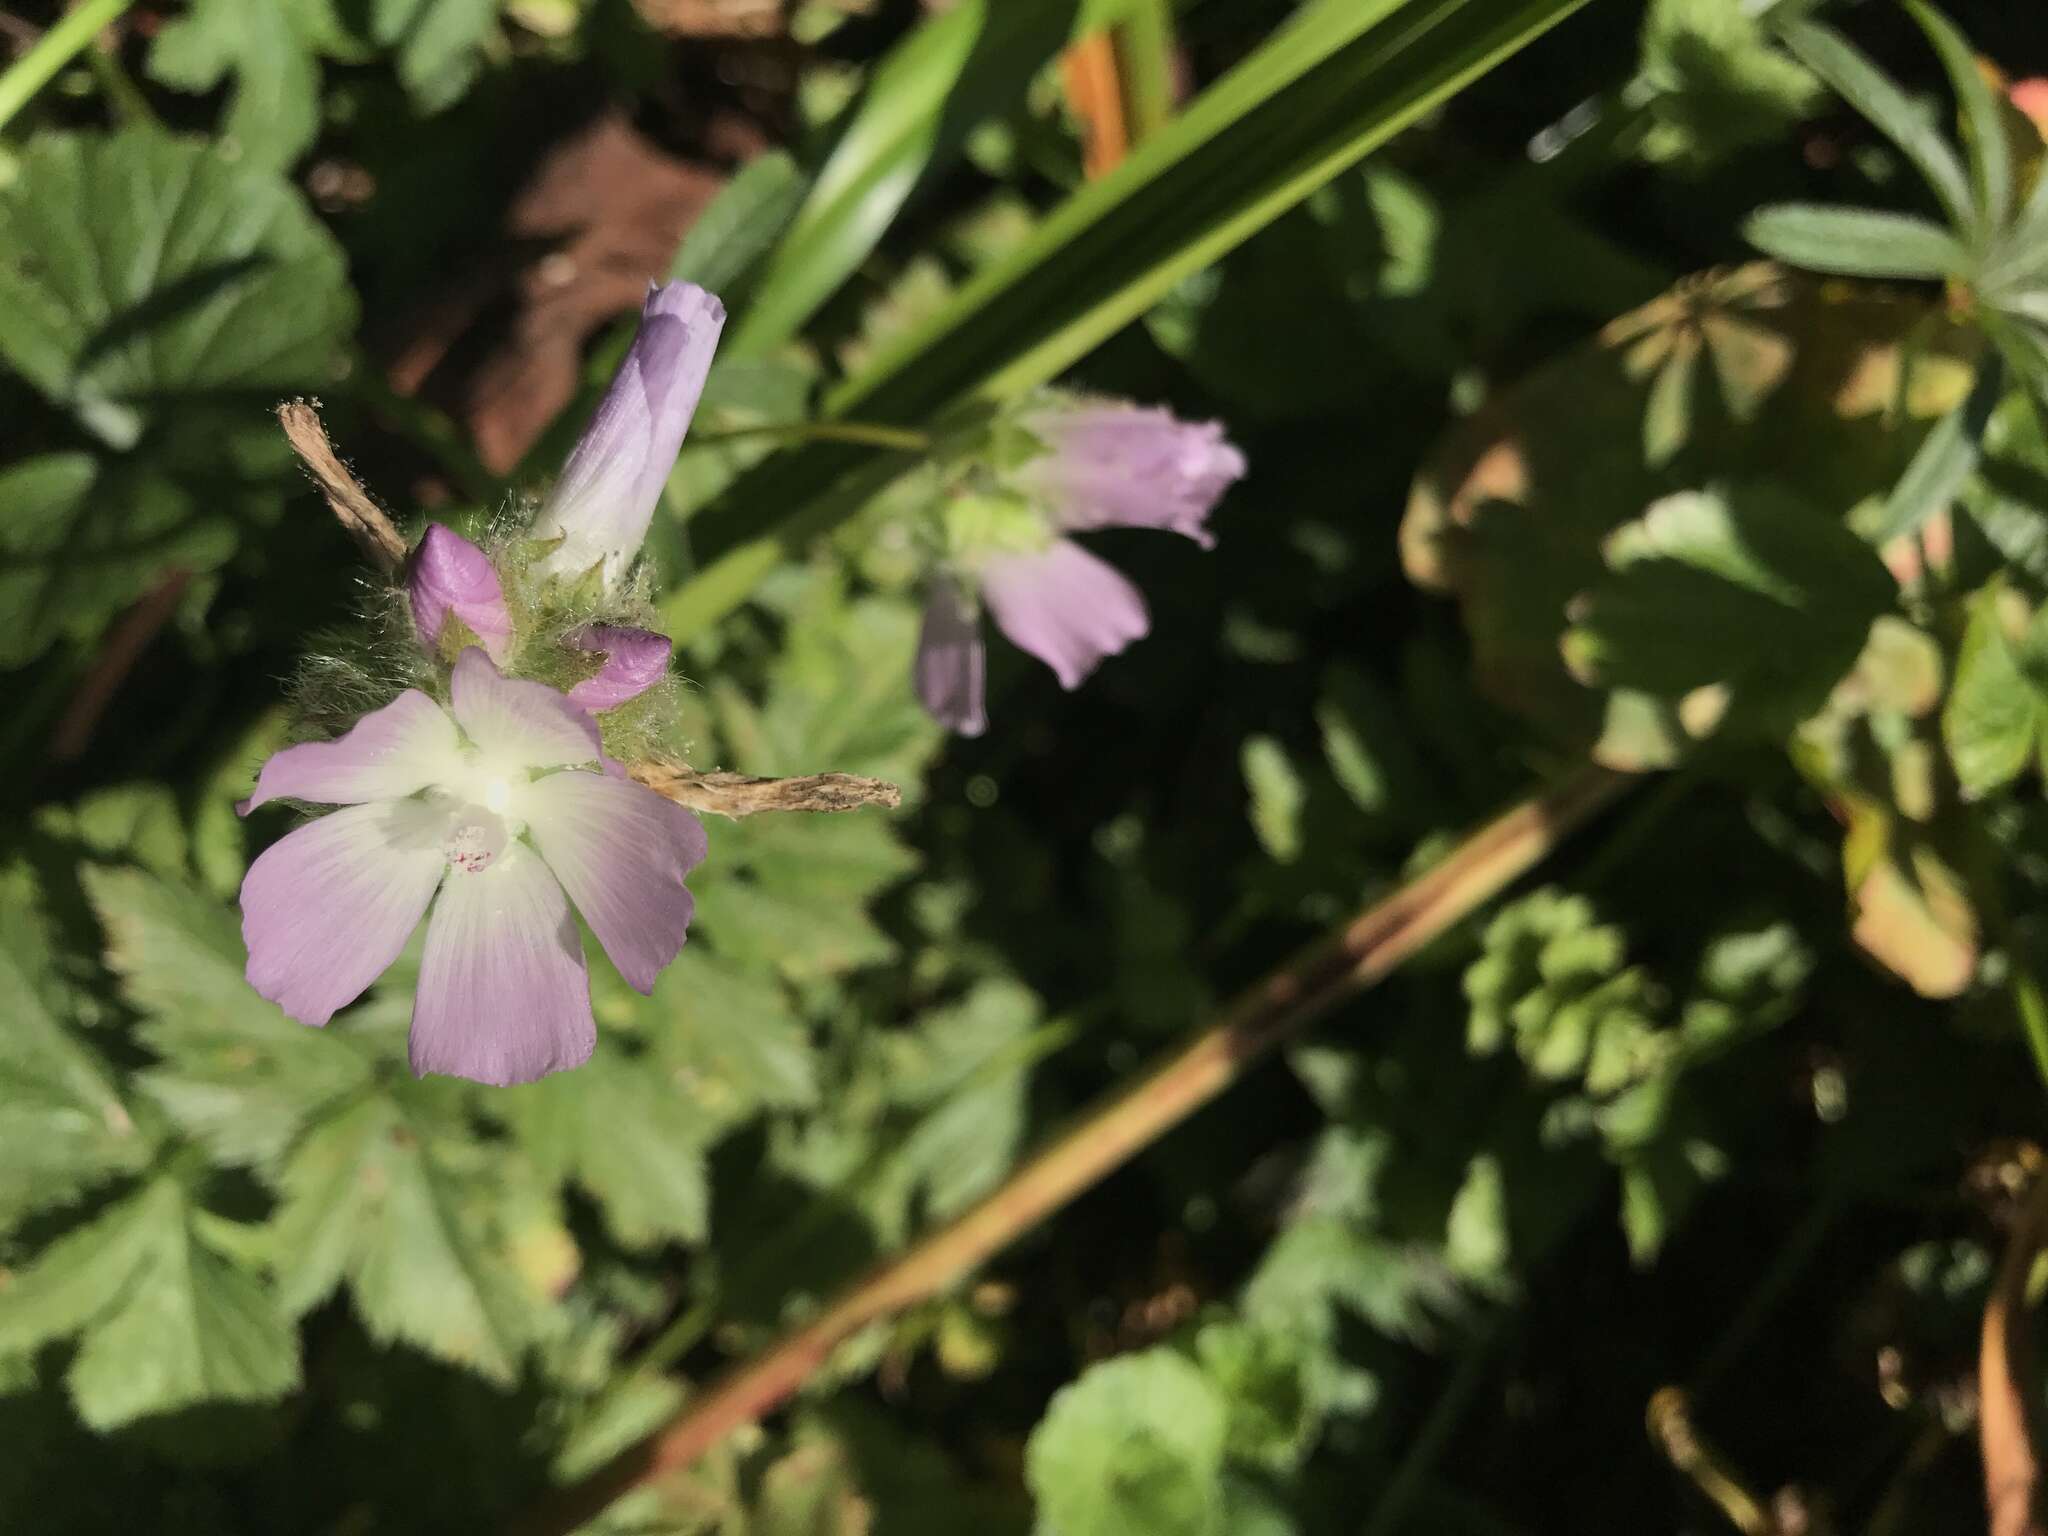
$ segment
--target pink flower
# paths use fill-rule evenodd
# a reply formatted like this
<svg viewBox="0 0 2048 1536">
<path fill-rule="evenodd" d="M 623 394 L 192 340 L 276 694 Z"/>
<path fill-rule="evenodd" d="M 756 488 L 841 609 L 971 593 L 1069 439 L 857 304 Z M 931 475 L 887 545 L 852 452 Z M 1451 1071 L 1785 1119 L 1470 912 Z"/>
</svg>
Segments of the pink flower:
<svg viewBox="0 0 2048 1536">
<path fill-rule="evenodd" d="M 560 478 L 532 527 L 533 537 L 561 541 L 541 561 L 542 569 L 570 581 L 599 566 L 606 589 L 616 588 L 640 548 L 702 392 L 725 319 L 724 305 L 705 289 L 685 282 L 651 287 L 639 331 L 590 424 L 571 453 Z"/>
<path fill-rule="evenodd" d="M 607 772 L 592 718 L 545 684 L 505 678 L 481 650 L 470 647 L 455 661 L 447 710 L 416 689 L 367 716 L 339 740 L 288 747 L 265 762 L 248 808 L 282 796 L 341 807 L 293 831 L 255 860 L 240 891 L 250 985 L 304 1024 L 322 1026 L 389 966 L 432 904 L 411 1029 L 410 1060 L 415 1074 L 445 1073 L 497 1085 L 527 1082 L 587 1060 L 596 1035 L 574 905 L 625 979 L 643 994 L 682 947 L 694 907 L 683 879 L 706 856 L 706 837 L 695 816 L 630 780 Z"/>
<path fill-rule="evenodd" d="M 1112 526 L 1155 528 L 1182 533 L 1208 549 L 1214 543 L 1205 521 L 1224 492 L 1245 472 L 1245 460 L 1214 423 L 1185 423 L 1164 410 L 1116 402 L 1058 401 L 1031 408 L 1017 420 L 1043 450 L 1006 474 L 1003 486 L 1038 509 L 1045 537 L 1035 549 L 999 541 L 989 549 L 962 552 L 955 568 L 930 585 L 914 670 L 915 688 L 928 713 L 949 729 L 970 737 L 985 730 L 983 649 L 974 613 L 960 581 L 972 578 L 995 623 L 1012 642 L 1051 666 L 1064 689 L 1077 688 L 1100 662 L 1148 633 L 1149 617 L 1142 594 L 1115 569 L 1061 534 Z"/>
</svg>

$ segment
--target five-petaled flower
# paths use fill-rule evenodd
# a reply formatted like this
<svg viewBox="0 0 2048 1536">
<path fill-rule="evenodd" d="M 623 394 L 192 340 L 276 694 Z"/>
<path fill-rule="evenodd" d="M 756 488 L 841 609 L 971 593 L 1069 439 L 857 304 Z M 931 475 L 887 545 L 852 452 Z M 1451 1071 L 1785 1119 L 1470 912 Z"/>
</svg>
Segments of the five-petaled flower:
<svg viewBox="0 0 2048 1536">
<path fill-rule="evenodd" d="M 240 892 L 249 983 L 303 1024 L 322 1026 L 392 963 L 431 906 L 409 1040 L 412 1068 L 502 1085 L 524 1082 L 586 1061 L 596 1038 L 582 949 L 571 902 L 629 984 L 645 994 L 684 942 L 694 903 L 683 878 L 706 855 L 706 836 L 694 815 L 631 780 L 604 757 L 592 717 L 545 684 L 504 677 L 482 649 L 471 647 L 453 665 L 448 708 L 410 689 L 335 740 L 288 747 L 265 762 L 247 809 L 281 797 L 341 807 L 291 832 L 254 861 Z"/>
<path fill-rule="evenodd" d="M 1214 423 L 1185 423 L 1164 410 L 1119 402 L 1052 399 L 1017 418 L 1032 448 L 1022 463 L 998 472 L 1005 505 L 973 520 L 989 537 L 968 537 L 930 584 L 914 671 L 915 689 L 928 712 L 944 726 L 970 737 L 985 730 L 984 657 L 973 592 L 1012 642 L 1051 666 L 1064 688 L 1076 688 L 1101 660 L 1147 634 L 1149 619 L 1143 597 L 1125 577 L 1064 534 L 1112 526 L 1154 528 L 1183 533 L 1207 549 L 1214 544 L 1205 521 L 1222 494 L 1246 471 L 1245 459 Z M 990 499 L 976 498 L 978 512 Z"/>
</svg>

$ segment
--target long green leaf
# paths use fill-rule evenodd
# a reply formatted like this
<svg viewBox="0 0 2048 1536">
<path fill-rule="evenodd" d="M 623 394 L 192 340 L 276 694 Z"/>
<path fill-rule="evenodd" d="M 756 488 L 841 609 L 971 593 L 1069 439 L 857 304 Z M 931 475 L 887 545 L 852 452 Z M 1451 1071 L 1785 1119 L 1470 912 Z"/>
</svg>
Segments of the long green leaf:
<svg viewBox="0 0 2048 1536">
<path fill-rule="evenodd" d="M 939 313 L 829 397 L 827 414 L 910 424 L 929 422 L 951 409 L 1013 397 L 1047 382 L 1145 311 L 1178 281 L 1217 260 L 1410 123 L 1585 3 L 1573 0 L 1321 0 L 1196 100 L 1111 174 L 1074 192 L 1011 257 L 980 274 Z M 673 597 L 663 616 L 678 634 L 702 625 L 738 604 L 774 563 L 850 513 L 891 463 L 841 445 L 812 444 L 769 462 L 696 520 L 691 529 L 703 570 Z"/>
<path fill-rule="evenodd" d="M 1949 76 L 1968 135 L 1970 167 L 1976 190 L 1976 200 L 1983 222 L 1981 233 L 1988 235 L 2003 225 L 2011 209 L 2013 174 L 2009 141 L 2000 102 L 1977 64 L 1969 44 L 1948 19 L 1923 0 L 1906 0 L 1907 8 L 1929 38 Z"/>
<path fill-rule="evenodd" d="M 1985 429 L 2002 392 L 2004 375 L 1998 353 L 1986 356 L 1969 396 L 1927 433 L 1890 496 L 1881 524 L 1872 541 L 1880 546 L 1914 531 L 1954 500 L 1979 459 Z"/>
<path fill-rule="evenodd" d="M 1744 236 L 1763 252 L 1789 264 L 1820 272 L 1862 277 L 1935 279 L 1969 270 L 1969 253 L 1949 230 L 1919 217 L 1875 210 L 1789 203 L 1759 210 L 1744 223 Z"/>
<path fill-rule="evenodd" d="M 1075 22 L 1077 0 L 966 0 L 920 26 L 880 63 L 766 270 L 725 349 L 728 356 L 759 356 L 792 337 L 870 253 L 929 169 L 956 149 L 971 126 L 1020 99 L 1030 80 L 1067 37 Z"/>
<path fill-rule="evenodd" d="M 1933 122 L 1915 106 L 1895 83 L 1835 31 L 1815 23 L 1800 21 L 1784 25 L 1780 35 L 1793 52 L 1898 147 L 1933 189 L 1952 222 L 1963 227 L 1974 227 L 1976 220 L 1966 174 L 1955 153 Z"/>
</svg>

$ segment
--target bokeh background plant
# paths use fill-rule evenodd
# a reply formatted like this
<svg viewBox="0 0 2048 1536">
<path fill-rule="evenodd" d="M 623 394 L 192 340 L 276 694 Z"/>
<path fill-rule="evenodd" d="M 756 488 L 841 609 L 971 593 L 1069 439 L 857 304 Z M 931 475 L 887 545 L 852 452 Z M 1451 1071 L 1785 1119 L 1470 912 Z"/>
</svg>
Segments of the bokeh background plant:
<svg viewBox="0 0 2048 1536">
<path fill-rule="evenodd" d="M 525 1530 L 830 1536 L 979 1528 L 1062 1536 L 1644 1529 L 1873 1532 L 1980 1527 L 1986 1472 L 2031 1477 L 2032 1353 L 1978 1357 L 1979 1330 L 2024 1313 L 2048 1079 L 2047 620 L 2048 29 L 2017 5 L 1595 0 L 87 0 L 0 13 L 0 1496 L 10 1529 L 227 1533 Z M 587 1067 L 513 1090 L 410 1077 L 404 1046 L 417 951 L 323 1032 L 293 1024 L 246 986 L 233 894 L 273 828 L 233 813 L 292 716 L 287 679 L 341 675 L 375 580 L 298 471 L 272 409 L 303 395 L 408 532 L 429 516 L 477 536 L 543 492 L 623 351 L 649 279 L 710 286 L 732 319 L 648 544 L 694 766 L 893 779 L 902 809 L 712 821 L 689 947 L 643 999 L 591 954 L 600 1045 Z M 1004 411 L 1054 384 L 1223 422 L 1249 467 L 1208 521 L 1218 547 L 1116 529 L 1085 536 L 1147 594 L 1153 630 L 1070 694 L 1031 657 L 991 646 L 987 734 L 943 739 L 910 687 L 938 503 Z"/>
</svg>

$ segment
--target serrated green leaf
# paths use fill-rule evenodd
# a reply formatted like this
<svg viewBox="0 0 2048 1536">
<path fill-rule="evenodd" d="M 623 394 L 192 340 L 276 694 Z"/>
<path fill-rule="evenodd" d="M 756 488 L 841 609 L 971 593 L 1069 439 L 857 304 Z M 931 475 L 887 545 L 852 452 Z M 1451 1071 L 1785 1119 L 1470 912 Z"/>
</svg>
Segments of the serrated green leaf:
<svg viewBox="0 0 2048 1536">
<path fill-rule="evenodd" d="M 215 900 L 190 886 L 135 870 L 87 867 L 81 877 L 107 934 L 109 966 L 123 978 L 124 996 L 145 1014 L 139 1035 L 163 1060 L 139 1075 L 139 1082 L 181 1128 L 229 1163 L 270 1167 L 320 1110 L 369 1082 L 373 1060 L 344 1041 L 341 1024 L 316 1032 L 297 1024 L 248 986 L 243 973 L 244 951 L 234 920 Z"/>
<path fill-rule="evenodd" d="M 331 380 L 355 315 L 340 249 L 288 183 L 200 144 L 152 132 L 130 131 L 108 136 L 52 134 L 31 141 L 14 180 L 0 190 L 0 353 L 30 382 L 115 447 L 130 447 L 153 419 L 182 397 L 235 392 L 267 405 L 281 393 Z"/>
<path fill-rule="evenodd" d="M 1055 1395 L 1026 1449 L 1026 1479 L 1039 1505 L 1040 1530 L 1048 1536 L 1215 1536 L 1222 1531 L 1222 1473 L 1228 1421 L 1224 1402 L 1203 1372 L 1176 1352 L 1155 1349 L 1102 1362 Z"/>
<path fill-rule="evenodd" d="M 54 1338 L 82 1331 L 83 1339 L 67 1379 L 82 1420 L 102 1432 L 140 1418 L 213 1401 L 267 1401 L 283 1396 L 299 1385 L 297 1341 L 266 1289 L 241 1263 L 214 1249 L 181 1183 L 161 1177 L 59 1241 L 8 1283 L 0 1313 L 0 1354 L 21 1353 Z"/>
<path fill-rule="evenodd" d="M 1013 982 L 993 980 L 979 984 L 958 1005 L 929 1014 L 915 1034 L 890 1041 L 887 1076 L 892 1097 L 922 1113 L 891 1155 L 884 1182 L 907 1194 L 922 1189 L 928 1217 L 953 1215 L 994 1186 L 1013 1163 L 1025 1135 L 1030 1055 L 1020 1049 L 1040 1015 L 1037 998 Z"/>
<path fill-rule="evenodd" d="M 95 460 L 84 454 L 63 454 L 30 459 L 0 474 L 0 667 L 25 665 L 60 637 L 87 639 L 97 634 L 108 618 L 170 569 L 206 570 L 226 562 L 237 542 L 224 505 L 205 494 L 207 487 L 182 485 L 144 462 Z"/>
<path fill-rule="evenodd" d="M 492 1096 L 489 1110 L 511 1127 L 541 1176 L 555 1183 L 577 1182 L 597 1200 L 608 1227 L 624 1246 L 644 1249 L 671 1238 L 693 1243 L 704 1238 L 710 1205 L 704 1150 L 724 1124 L 701 1113 L 681 1083 L 652 1057 L 629 1057 L 601 1040 L 597 1053 L 583 1067 Z"/>
<path fill-rule="evenodd" d="M 1648 104 L 1652 125 L 1644 137 L 1643 154 L 1652 161 L 1702 169 L 1751 144 L 1766 143 L 1815 110 L 1822 87 L 1810 72 L 1771 46 L 1755 9 L 1718 0 L 1652 0 L 1643 18 L 1641 79 L 1656 92 Z"/>
<path fill-rule="evenodd" d="M 1837 519 L 1763 486 L 1722 494 L 1687 492 L 1663 498 L 1607 540 L 1609 575 L 1582 598 L 1564 648 L 1575 674 L 1596 685 L 1635 688 L 1676 700 L 1709 686 L 1727 689 L 1723 731 L 1735 726 L 1773 736 L 1788 731 L 1820 706 L 1838 679 L 1855 663 L 1873 619 L 1891 605 L 1896 586 L 1872 549 Z"/>
<path fill-rule="evenodd" d="M 376 42 L 395 50 L 398 77 L 421 112 L 432 114 L 451 106 L 465 94 L 481 69 L 483 47 L 496 28 L 501 0 L 373 0 L 370 10 L 371 35 Z"/>
<path fill-rule="evenodd" d="M 806 1027 L 792 1011 L 780 984 L 744 974 L 693 945 L 656 981 L 650 1013 L 661 1021 L 651 1042 L 682 1092 L 719 1125 L 739 1122 L 764 1109 L 804 1109 L 819 1101 L 816 1065 Z"/>
<path fill-rule="evenodd" d="M 189 10 L 158 32 L 150 50 L 147 69 L 153 79 L 179 90 L 209 92 L 232 72 L 234 80 L 221 130 L 255 166 L 289 166 L 312 142 L 318 129 L 321 100 L 319 59 L 322 43 L 332 40 L 337 27 L 327 0 L 196 0 Z"/>
<path fill-rule="evenodd" d="M 5 1026 L 0 1029 L 0 1234 L 27 1212 L 63 1203 L 105 1179 L 141 1169 L 153 1149 L 154 1138 L 135 1124 L 102 1058 L 48 1013 L 32 980 L 7 947 L 0 947 L 0 998 L 8 999 Z M 13 916 L 0 907 L 0 923 Z"/>
<path fill-rule="evenodd" d="M 1919 217 L 1876 210 L 1808 204 L 1781 204 L 1761 209 L 1744 221 L 1743 235 L 1752 245 L 1781 261 L 1813 271 L 1858 277 L 1936 279 L 1969 273 L 1973 265 L 1968 251 L 1949 230 Z"/>
<path fill-rule="evenodd" d="M 466 1148 L 408 1113 L 394 1099 L 378 1097 L 352 1104 L 311 1130 L 294 1149 L 280 1179 L 283 1200 L 273 1222 L 281 1300 L 293 1315 L 312 1309 L 346 1279 L 369 1334 L 380 1341 L 402 1341 L 505 1385 L 514 1380 L 526 1348 L 551 1327 L 545 1299 L 508 1259 L 501 1211 L 490 1176 L 460 1167 Z"/>
<path fill-rule="evenodd" d="M 795 824 L 786 818 L 757 817 L 719 830 L 715 854 L 691 879 L 700 904 L 697 925 L 710 937 L 713 950 L 745 969 L 803 980 L 832 975 L 889 958 L 897 947 L 865 911 L 872 898 L 915 868 L 917 860 L 878 816 L 862 813 Z"/>
<path fill-rule="evenodd" d="M 1983 796 L 2018 777 L 2033 761 L 2048 730 L 2048 694 L 2023 669 L 2009 629 L 2014 622 L 2024 623 L 2024 603 L 1996 582 L 1971 599 L 1968 621 L 1955 666 L 1955 676 L 1942 717 L 1942 734 L 1962 792 L 1972 798 Z"/>
<path fill-rule="evenodd" d="M 1227 1409 L 1226 1452 L 1232 1461 L 1283 1474 L 1298 1465 L 1312 1444 L 1322 1416 L 1305 1372 L 1304 1344 L 1296 1334 L 1269 1327 L 1254 1327 L 1236 1319 L 1205 1324 L 1195 1338 L 1195 1357 L 1204 1374 L 1213 1382 Z"/>
</svg>

